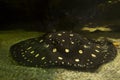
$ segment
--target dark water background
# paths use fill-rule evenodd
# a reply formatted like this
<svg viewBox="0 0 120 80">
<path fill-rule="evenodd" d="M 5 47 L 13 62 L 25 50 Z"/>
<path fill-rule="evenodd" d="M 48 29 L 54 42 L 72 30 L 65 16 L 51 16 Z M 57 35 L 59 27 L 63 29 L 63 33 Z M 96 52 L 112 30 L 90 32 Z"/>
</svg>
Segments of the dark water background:
<svg viewBox="0 0 120 80">
<path fill-rule="evenodd" d="M 120 30 L 119 25 L 120 27 L 120 9 L 119 11 L 120 5 L 120 1 L 118 0 L 0 0 L 0 30 L 11 30 L 18 29 L 36 31 L 49 32 L 55 30 L 59 31 L 60 30 L 68 30 L 73 31 L 77 29 L 79 31 L 83 26 L 87 24 L 91 23 L 93 24 L 88 27 L 93 27 L 107 25 L 115 31 L 117 30 L 118 31 Z"/>
</svg>

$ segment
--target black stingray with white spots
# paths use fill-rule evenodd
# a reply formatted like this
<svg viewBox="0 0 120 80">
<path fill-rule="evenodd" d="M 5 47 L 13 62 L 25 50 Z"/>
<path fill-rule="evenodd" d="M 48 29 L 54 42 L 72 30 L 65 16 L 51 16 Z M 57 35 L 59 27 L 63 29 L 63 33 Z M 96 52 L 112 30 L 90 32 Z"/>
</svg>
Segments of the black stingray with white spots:
<svg viewBox="0 0 120 80">
<path fill-rule="evenodd" d="M 105 40 L 98 41 L 94 40 L 91 40 L 81 36 L 79 34 L 71 32 L 67 32 L 61 31 L 62 32 L 58 32 L 50 33 L 42 37 L 33 38 L 23 41 L 20 42 L 12 46 L 10 49 L 11 54 L 14 60 L 18 62 L 19 64 L 27 66 L 44 67 L 42 68 L 51 67 L 62 67 L 72 69 L 85 70 L 96 69 L 101 65 L 110 61 L 114 59 L 116 55 L 117 54 L 116 49 L 112 43 L 105 39 Z"/>
</svg>

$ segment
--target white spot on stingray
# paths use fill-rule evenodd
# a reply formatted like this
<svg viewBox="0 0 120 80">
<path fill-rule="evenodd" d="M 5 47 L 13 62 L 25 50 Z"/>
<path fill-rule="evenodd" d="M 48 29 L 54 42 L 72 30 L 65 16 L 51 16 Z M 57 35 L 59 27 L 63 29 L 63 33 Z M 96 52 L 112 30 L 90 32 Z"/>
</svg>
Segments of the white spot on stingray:
<svg viewBox="0 0 120 80">
<path fill-rule="evenodd" d="M 88 42 L 89 46 L 91 43 L 92 42 Z"/>
<path fill-rule="evenodd" d="M 90 59 L 87 59 L 87 61 L 90 61 Z"/>
<path fill-rule="evenodd" d="M 55 48 L 54 47 L 52 52 L 54 53 L 57 52 L 57 49 Z"/>
<path fill-rule="evenodd" d="M 60 62 L 63 64 L 64 64 L 64 62 Z"/>
<path fill-rule="evenodd" d="M 55 43 L 55 41 L 52 41 L 52 43 Z"/>
<path fill-rule="evenodd" d="M 24 53 L 22 56 L 23 57 L 25 57 Z"/>
<path fill-rule="evenodd" d="M 95 58 L 97 56 L 95 54 L 91 54 L 91 56 Z"/>
<path fill-rule="evenodd" d="M 82 47 L 86 48 L 90 48 L 90 46 L 85 45 Z"/>
<path fill-rule="evenodd" d="M 30 53 L 32 54 L 36 51 L 32 51 Z"/>
<path fill-rule="evenodd" d="M 74 64 L 75 67 L 78 65 Z"/>
<path fill-rule="evenodd" d="M 69 53 L 69 49 L 65 49 L 65 52 L 68 53 Z"/>
<path fill-rule="evenodd" d="M 101 52 L 100 51 L 96 49 L 95 51 L 97 52 Z"/>
<path fill-rule="evenodd" d="M 45 44 L 44 47 L 47 48 L 49 47 L 49 44 Z"/>
<path fill-rule="evenodd" d="M 86 63 L 86 65 L 89 65 L 89 63 Z"/>
<path fill-rule="evenodd" d="M 39 42 L 41 42 L 39 43 L 43 42 L 43 40 L 42 38 Z"/>
<path fill-rule="evenodd" d="M 22 48 L 21 51 L 24 51 Z M 16 53 L 15 50 L 14 52 Z"/>
<path fill-rule="evenodd" d="M 26 53 L 27 53 L 27 51 L 23 51 Z"/>
<path fill-rule="evenodd" d="M 71 44 L 74 44 L 73 40 L 72 42 L 71 40 Z"/>
<path fill-rule="evenodd" d="M 65 42 L 64 38 L 63 40 L 62 38 L 62 42 Z"/>
<path fill-rule="evenodd" d="M 106 56 L 105 54 L 104 59 L 107 58 L 107 54 Z"/>
<path fill-rule="evenodd" d="M 47 62 L 44 62 L 45 65 Z"/>
<path fill-rule="evenodd" d="M 52 61 L 49 61 L 49 63 L 52 63 Z"/>
<path fill-rule="evenodd" d="M 23 54 L 24 54 L 24 52 L 20 53 Z"/>
<path fill-rule="evenodd" d="M 82 54 L 84 52 L 81 50 L 79 50 L 79 53 Z"/>
<path fill-rule="evenodd" d="M 80 64 L 77 64 L 77 66 L 80 66 Z"/>
<path fill-rule="evenodd" d="M 101 47 L 97 45 L 96 47 L 99 48 Z"/>
<path fill-rule="evenodd" d="M 58 63 L 58 61 L 55 61 L 55 63 Z"/>
<path fill-rule="evenodd" d="M 25 61 L 27 58 L 28 57 L 24 57 Z"/>
<path fill-rule="evenodd" d="M 42 57 L 41 60 L 44 60 L 45 58 L 46 57 Z"/>
<path fill-rule="evenodd" d="M 64 31 L 61 33 L 66 33 Z"/>
<path fill-rule="evenodd" d="M 80 60 L 79 59 L 75 59 L 75 62 L 79 62 Z"/>
<path fill-rule="evenodd" d="M 59 36 L 62 36 L 62 34 L 60 33 L 56 34 Z"/>
<path fill-rule="evenodd" d="M 31 46 L 26 49 L 29 50 L 32 48 L 32 47 Z"/>
<path fill-rule="evenodd" d="M 51 36 L 53 35 L 49 35 L 49 38 L 53 37 Z"/>
<path fill-rule="evenodd" d="M 93 62 L 90 62 L 90 64 L 93 64 Z"/>
<path fill-rule="evenodd" d="M 62 57 L 58 57 L 59 60 L 63 60 L 63 58 Z"/>
<path fill-rule="evenodd" d="M 52 65 L 55 65 L 55 63 L 52 63 Z"/>
<path fill-rule="evenodd" d="M 68 35 L 72 37 L 75 35 L 73 34 Z"/>
<path fill-rule="evenodd" d="M 30 62 L 29 58 L 27 61 Z"/>
<path fill-rule="evenodd" d="M 39 55 L 40 54 L 36 54 L 35 57 L 38 57 Z"/>
<path fill-rule="evenodd" d="M 106 60 L 101 61 L 104 63 L 105 61 Z"/>
<path fill-rule="evenodd" d="M 70 65 L 69 61 L 67 64 Z"/>
</svg>

